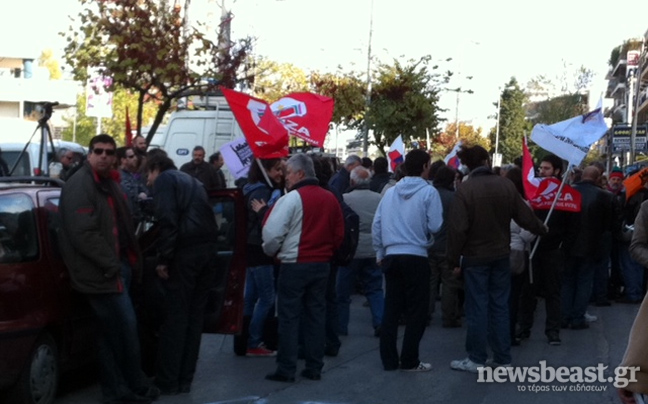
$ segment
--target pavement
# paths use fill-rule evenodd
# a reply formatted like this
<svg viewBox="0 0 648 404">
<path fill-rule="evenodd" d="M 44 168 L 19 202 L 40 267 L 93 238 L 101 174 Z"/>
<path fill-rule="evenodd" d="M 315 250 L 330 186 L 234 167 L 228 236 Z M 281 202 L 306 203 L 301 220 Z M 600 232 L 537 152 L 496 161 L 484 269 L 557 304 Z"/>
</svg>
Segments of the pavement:
<svg viewBox="0 0 648 404">
<path fill-rule="evenodd" d="M 449 365 L 452 360 L 466 357 L 464 346 L 466 328 L 447 329 L 441 327 L 440 312 L 434 316 L 431 326 L 427 328 L 420 345 L 420 359 L 432 363 L 431 372 L 413 373 L 383 370 L 379 355 L 379 339 L 373 336 L 369 309 L 363 306 L 364 297 L 355 295 L 352 302 L 349 335 L 342 337 L 342 347 L 337 357 L 326 357 L 321 381 L 313 381 L 299 377 L 304 361 L 298 363 L 296 383 L 267 382 L 263 376 L 275 370 L 274 358 L 240 357 L 233 354 L 233 336 L 204 334 L 197 373 L 190 394 L 159 397 L 158 404 L 337 404 L 453 403 L 552 403 L 620 403 L 612 383 L 615 367 L 621 362 L 638 305 L 614 304 L 610 307 L 590 307 L 588 312 L 599 317 L 587 330 L 561 330 L 562 346 L 548 346 L 543 330 L 544 318 L 544 301 L 539 301 L 535 327 L 530 338 L 517 347 L 512 347 L 513 366 L 523 371 L 525 366 L 540 367 L 543 360 L 546 367 L 593 367 L 599 369 L 604 381 L 583 382 L 573 381 L 547 383 L 527 381 L 479 382 L 477 374 L 451 370 Z M 67 387 L 54 404 L 84 404 L 100 402 L 100 387 L 92 381 L 81 386 Z M 404 327 L 400 327 L 399 334 L 402 340 Z"/>
</svg>

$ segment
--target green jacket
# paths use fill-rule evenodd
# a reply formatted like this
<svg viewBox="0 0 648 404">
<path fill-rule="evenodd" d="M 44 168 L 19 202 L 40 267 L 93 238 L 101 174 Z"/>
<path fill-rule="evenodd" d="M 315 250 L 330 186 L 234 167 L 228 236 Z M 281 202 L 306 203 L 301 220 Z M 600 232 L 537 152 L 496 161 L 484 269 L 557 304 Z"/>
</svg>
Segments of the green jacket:
<svg viewBox="0 0 648 404">
<path fill-rule="evenodd" d="M 62 190 L 59 208 L 62 222 L 60 238 L 61 251 L 70 275 L 73 288 L 82 293 L 92 294 L 119 293 L 125 290 L 120 272 L 121 264 L 120 255 L 127 255 L 133 268 L 133 280 L 138 279 L 140 258 L 133 227 L 132 220 L 125 220 L 118 227 L 115 218 L 117 209 L 128 211 L 125 199 L 121 201 L 111 201 L 110 194 L 105 187 L 114 187 L 111 194 L 124 196 L 119 184 L 118 174 L 103 185 L 87 162 L 78 172 L 67 181 Z M 127 234 L 121 235 L 127 238 L 128 250 L 125 254 L 118 254 L 119 244 L 117 238 L 118 228 L 125 230 Z"/>
</svg>

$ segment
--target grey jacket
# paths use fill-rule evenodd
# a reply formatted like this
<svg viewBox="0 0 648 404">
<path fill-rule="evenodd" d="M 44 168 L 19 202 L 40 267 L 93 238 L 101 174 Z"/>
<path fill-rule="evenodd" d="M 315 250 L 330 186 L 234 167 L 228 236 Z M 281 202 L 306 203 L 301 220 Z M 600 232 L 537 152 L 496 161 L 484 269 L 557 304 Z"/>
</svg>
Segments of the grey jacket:
<svg viewBox="0 0 648 404">
<path fill-rule="evenodd" d="M 368 185 L 365 187 L 355 188 L 350 192 L 343 195 L 344 202 L 359 216 L 359 240 L 357 249 L 354 258 L 375 258 L 376 254 L 372 244 L 372 225 L 375 213 L 381 198 L 380 194 L 370 190 Z"/>
</svg>

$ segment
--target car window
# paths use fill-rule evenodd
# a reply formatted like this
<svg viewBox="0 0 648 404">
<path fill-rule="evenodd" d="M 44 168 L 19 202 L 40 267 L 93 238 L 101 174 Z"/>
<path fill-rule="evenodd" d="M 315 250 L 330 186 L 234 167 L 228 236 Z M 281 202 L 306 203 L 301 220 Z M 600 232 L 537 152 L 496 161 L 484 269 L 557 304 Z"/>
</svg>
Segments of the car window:
<svg viewBox="0 0 648 404">
<path fill-rule="evenodd" d="M 29 154 L 26 152 L 21 155 L 21 151 L 11 151 L 3 150 L 2 157 L 6 162 L 10 171 L 13 168 L 12 176 L 28 176 L 32 175 L 30 168 Z M 20 157 L 18 163 L 14 169 L 14 166 L 19 155 Z"/>
<path fill-rule="evenodd" d="M 0 195 L 0 262 L 9 262 L 13 263 L 31 261 L 36 259 L 38 255 L 38 238 L 36 230 L 35 211 L 33 201 L 28 195 L 20 193 L 13 194 Z"/>
</svg>

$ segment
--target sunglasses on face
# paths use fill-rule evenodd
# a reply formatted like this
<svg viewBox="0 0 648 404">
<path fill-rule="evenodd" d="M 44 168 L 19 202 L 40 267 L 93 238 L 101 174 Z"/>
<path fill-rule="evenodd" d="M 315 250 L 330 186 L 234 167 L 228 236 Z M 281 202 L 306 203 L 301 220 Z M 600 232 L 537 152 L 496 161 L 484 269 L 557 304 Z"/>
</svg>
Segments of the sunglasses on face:
<svg viewBox="0 0 648 404">
<path fill-rule="evenodd" d="M 92 150 L 95 155 L 101 155 L 105 152 L 106 155 L 109 156 L 113 156 L 115 153 L 115 149 L 107 149 L 99 148 L 95 148 Z"/>
</svg>

